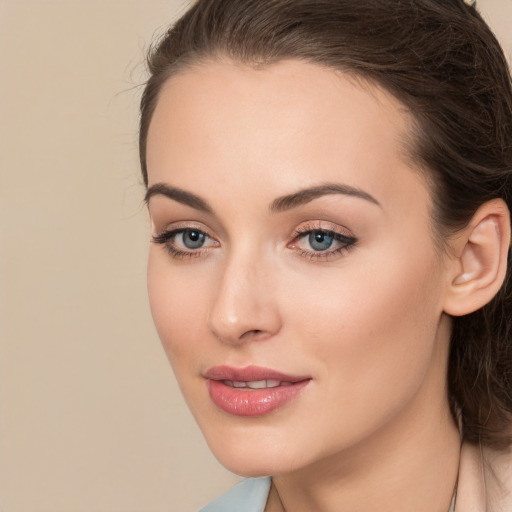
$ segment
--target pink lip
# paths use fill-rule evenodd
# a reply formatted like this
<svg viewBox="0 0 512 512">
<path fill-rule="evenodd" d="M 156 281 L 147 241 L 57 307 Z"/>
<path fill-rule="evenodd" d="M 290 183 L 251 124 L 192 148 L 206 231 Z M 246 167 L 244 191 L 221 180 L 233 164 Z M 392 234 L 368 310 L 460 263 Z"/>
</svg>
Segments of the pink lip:
<svg viewBox="0 0 512 512">
<path fill-rule="evenodd" d="M 203 376 L 208 380 L 208 392 L 214 404 L 227 413 L 238 416 L 259 416 L 267 414 L 284 405 L 296 397 L 311 380 L 309 376 L 292 376 L 270 369 L 254 366 L 250 366 L 243 368 L 234 368 L 226 366 L 211 367 Z M 228 385 L 223 381 L 231 381 L 246 382 L 263 380 L 276 380 L 288 384 L 275 387 L 257 389 L 237 388 Z"/>
</svg>

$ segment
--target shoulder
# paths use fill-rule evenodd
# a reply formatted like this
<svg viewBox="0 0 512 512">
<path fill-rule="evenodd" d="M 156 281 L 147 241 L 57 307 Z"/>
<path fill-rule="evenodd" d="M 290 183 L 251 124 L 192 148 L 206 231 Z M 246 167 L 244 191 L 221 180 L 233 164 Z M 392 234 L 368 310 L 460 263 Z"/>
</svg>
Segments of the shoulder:
<svg viewBox="0 0 512 512">
<path fill-rule="evenodd" d="M 199 512 L 240 512 L 241 509 L 245 512 L 264 512 L 264 510 L 271 484 L 271 477 L 263 477 L 261 478 L 249 478 L 242 481 L 227 492 L 201 509 Z"/>
</svg>

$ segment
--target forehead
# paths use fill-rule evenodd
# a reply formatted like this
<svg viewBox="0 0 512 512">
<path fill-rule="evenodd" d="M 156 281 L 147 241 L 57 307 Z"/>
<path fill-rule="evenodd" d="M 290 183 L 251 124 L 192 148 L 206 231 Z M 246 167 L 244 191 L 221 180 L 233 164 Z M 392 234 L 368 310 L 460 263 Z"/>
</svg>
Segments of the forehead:
<svg viewBox="0 0 512 512">
<path fill-rule="evenodd" d="M 147 154 L 149 184 L 172 180 L 174 184 L 184 188 L 202 186 L 213 178 L 219 183 L 230 184 L 234 173 L 249 187 L 257 187 L 260 191 L 267 183 L 269 190 L 278 187 L 293 189 L 315 180 L 322 182 L 342 180 L 352 186 L 363 188 L 373 195 L 405 192 L 401 187 L 413 179 L 424 187 L 419 171 L 412 172 L 406 148 L 412 129 L 411 117 L 405 106 L 381 88 L 364 80 L 314 64 L 298 61 L 284 61 L 260 69 L 236 63 L 211 61 L 174 75 L 162 88 L 148 133 Z"/>
</svg>

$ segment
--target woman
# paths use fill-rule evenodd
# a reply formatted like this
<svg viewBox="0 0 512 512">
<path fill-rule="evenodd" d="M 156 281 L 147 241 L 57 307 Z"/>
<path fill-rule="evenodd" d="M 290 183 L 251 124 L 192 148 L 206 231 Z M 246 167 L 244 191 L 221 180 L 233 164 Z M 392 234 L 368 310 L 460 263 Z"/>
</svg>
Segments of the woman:
<svg viewBox="0 0 512 512">
<path fill-rule="evenodd" d="M 506 260 L 510 252 L 510 211 L 512 200 L 512 94 L 509 73 L 499 44 L 473 7 L 458 0 L 199 0 L 150 52 L 150 75 L 141 103 L 140 152 L 153 237 L 148 264 L 149 296 L 155 324 L 187 402 L 216 457 L 231 471 L 250 478 L 209 506 L 205 511 L 406 511 L 424 512 L 512 510 L 510 460 L 512 398 L 511 279 Z"/>
</svg>

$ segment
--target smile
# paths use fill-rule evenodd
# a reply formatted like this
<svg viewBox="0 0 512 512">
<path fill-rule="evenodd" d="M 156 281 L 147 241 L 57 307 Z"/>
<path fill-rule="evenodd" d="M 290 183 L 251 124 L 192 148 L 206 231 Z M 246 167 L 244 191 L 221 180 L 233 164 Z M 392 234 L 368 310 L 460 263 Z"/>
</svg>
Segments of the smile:
<svg viewBox="0 0 512 512">
<path fill-rule="evenodd" d="M 278 380 L 268 379 L 269 380 L 249 381 L 250 382 L 242 381 L 234 381 L 226 380 L 222 381 L 225 385 L 236 388 L 240 389 L 244 388 L 251 389 L 257 389 L 274 388 L 280 386 L 289 386 L 293 384 L 290 382 L 282 382 Z"/>
<path fill-rule="evenodd" d="M 207 380 L 209 396 L 215 405 L 226 413 L 237 416 L 261 416 L 269 413 L 283 406 L 294 399 L 311 381 L 311 377 L 295 376 L 290 376 L 269 369 L 252 366 L 240 369 L 223 366 L 221 367 L 214 367 L 207 371 L 204 376 Z"/>
</svg>

